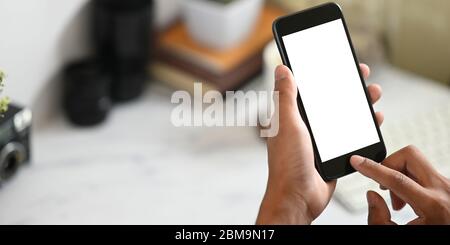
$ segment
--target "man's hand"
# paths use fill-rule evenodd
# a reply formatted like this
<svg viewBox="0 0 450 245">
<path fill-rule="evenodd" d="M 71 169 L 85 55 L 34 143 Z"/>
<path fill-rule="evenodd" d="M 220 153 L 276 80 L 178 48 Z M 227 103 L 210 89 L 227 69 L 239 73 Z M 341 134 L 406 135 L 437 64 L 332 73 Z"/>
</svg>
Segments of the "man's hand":
<svg viewBox="0 0 450 245">
<path fill-rule="evenodd" d="M 450 181 L 441 175 L 432 167 L 419 150 L 412 146 L 409 146 L 397 152 L 390 156 L 380 165 L 368 159 L 357 156 L 353 156 L 351 160 L 352 166 L 362 174 L 374 180 L 379 183 L 382 189 L 389 189 L 394 210 L 400 210 L 408 203 L 419 217 L 408 223 L 412 225 L 439 224 L 450 224 Z M 372 225 L 384 225 L 396 224 L 391 219 L 391 215 L 386 203 L 380 195 L 375 192 L 368 192 L 367 197 L 369 205 L 369 212 L 368 223 Z"/>
<path fill-rule="evenodd" d="M 314 155 L 311 139 L 306 126 L 301 118 L 297 104 L 297 97 L 298 89 L 291 72 L 286 66 L 279 66 L 276 70 L 276 81 L 275 90 L 279 92 L 279 133 L 276 137 L 268 139 L 269 176 L 266 193 L 258 215 L 257 224 L 309 224 L 321 214 L 329 202 L 336 186 L 336 182 L 325 182 L 315 168 Z M 367 87 L 373 103 L 377 102 L 381 96 L 381 88 L 377 85 Z M 370 73 L 369 67 L 365 65 L 359 66 L 366 80 Z M 379 125 L 383 120 L 383 113 L 376 113 Z"/>
</svg>

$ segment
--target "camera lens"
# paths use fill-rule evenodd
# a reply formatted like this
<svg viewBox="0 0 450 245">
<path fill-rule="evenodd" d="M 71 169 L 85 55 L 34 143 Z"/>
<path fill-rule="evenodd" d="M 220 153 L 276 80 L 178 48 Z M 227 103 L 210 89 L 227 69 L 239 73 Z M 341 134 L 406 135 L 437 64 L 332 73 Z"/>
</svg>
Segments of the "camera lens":
<svg viewBox="0 0 450 245">
<path fill-rule="evenodd" d="M 3 166 L 2 169 L 1 175 L 2 179 L 8 179 L 15 174 L 18 168 L 18 160 L 16 154 L 10 154 L 5 161 Z"/>
<path fill-rule="evenodd" d="M 147 75 L 147 67 L 151 57 L 153 39 L 152 30 L 153 0 L 94 0 L 92 16 L 92 39 L 97 55 L 107 66 L 113 77 L 111 87 L 111 97 L 114 102 L 126 102 L 138 98 L 143 90 L 146 83 Z"/>
<path fill-rule="evenodd" d="M 17 143 L 11 143 L 7 145 L 6 145 L 0 154 L 0 180 L 7 180 L 13 176 L 14 176 L 22 162 L 23 161 L 25 152 L 23 146 Z"/>
<path fill-rule="evenodd" d="M 93 8 L 92 29 L 92 34 L 93 42 L 100 57 L 109 61 L 114 61 L 125 59 L 137 59 L 145 61 L 148 60 L 150 52 L 151 24 L 152 19 L 153 1 L 151 0 L 95 0 Z"/>
<path fill-rule="evenodd" d="M 68 65 L 65 70 L 65 81 L 64 107 L 67 117 L 74 124 L 82 126 L 91 126 L 96 125 L 106 120 L 112 105 L 110 97 L 111 77 L 108 73 L 103 63 L 95 59 L 89 59 L 85 60 L 77 61 Z"/>
</svg>

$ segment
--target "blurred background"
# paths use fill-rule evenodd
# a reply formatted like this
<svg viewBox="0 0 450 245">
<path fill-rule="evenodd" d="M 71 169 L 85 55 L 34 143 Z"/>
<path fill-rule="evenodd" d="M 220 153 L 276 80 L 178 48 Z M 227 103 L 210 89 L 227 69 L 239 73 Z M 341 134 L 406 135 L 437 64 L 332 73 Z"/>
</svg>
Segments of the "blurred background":
<svg viewBox="0 0 450 245">
<path fill-rule="evenodd" d="M 0 69 L 6 73 L 4 94 L 14 103 L 0 122 L 0 224 L 254 224 L 268 175 L 265 143 L 256 127 L 216 128 L 197 127 L 177 128 L 170 123 L 171 110 L 176 106 L 170 102 L 172 93 L 178 89 L 192 92 L 194 82 L 202 82 L 204 91 L 271 91 L 273 87 L 273 69 L 281 62 L 272 36 L 271 25 L 274 18 L 325 2 L 317 0 L 80 0 L 68 1 L 46 0 L 0 0 Z M 382 130 L 390 153 L 412 143 L 421 148 L 439 170 L 449 178 L 450 174 L 450 90 L 450 2 L 445 0 L 340 0 L 359 59 L 372 67 L 372 75 L 368 83 L 379 83 L 384 89 L 383 99 L 375 108 L 385 112 L 386 120 Z M 369 189 L 377 189 L 377 185 L 356 174 L 340 180 L 333 202 L 315 224 L 366 224 L 365 192 Z M 394 219 L 402 223 L 415 215 L 410 209 L 394 213 Z M 242 109 L 256 115 L 259 109 L 257 105 Z"/>
</svg>

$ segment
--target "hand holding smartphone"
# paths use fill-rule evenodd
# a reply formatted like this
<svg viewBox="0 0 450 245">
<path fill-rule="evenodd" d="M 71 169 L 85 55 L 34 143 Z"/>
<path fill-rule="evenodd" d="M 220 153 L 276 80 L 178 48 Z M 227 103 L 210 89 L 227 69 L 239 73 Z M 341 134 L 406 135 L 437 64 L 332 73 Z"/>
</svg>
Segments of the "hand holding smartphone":
<svg viewBox="0 0 450 245">
<path fill-rule="evenodd" d="M 299 111 L 306 125 L 311 136 L 315 154 L 316 167 L 321 175 L 325 180 L 333 180 L 354 172 L 349 162 L 351 155 L 359 155 L 380 162 L 386 157 L 386 148 L 371 104 L 363 77 L 361 73 L 346 24 L 340 8 L 337 4 L 329 3 L 318 7 L 280 18 L 273 24 L 274 35 L 284 64 L 292 70 L 299 89 L 298 100 Z"/>
</svg>

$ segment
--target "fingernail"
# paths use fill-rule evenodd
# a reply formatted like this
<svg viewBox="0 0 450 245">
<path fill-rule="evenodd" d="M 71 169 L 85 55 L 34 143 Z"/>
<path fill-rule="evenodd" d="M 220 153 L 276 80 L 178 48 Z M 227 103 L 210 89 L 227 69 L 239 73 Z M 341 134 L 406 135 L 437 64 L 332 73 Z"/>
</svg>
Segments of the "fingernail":
<svg viewBox="0 0 450 245">
<path fill-rule="evenodd" d="M 276 68 L 275 75 L 275 80 L 278 81 L 284 80 L 286 78 L 286 74 L 285 73 L 282 69 L 282 66 L 280 66 Z"/>
<path fill-rule="evenodd" d="M 350 160 L 351 164 L 354 165 L 358 166 L 359 165 L 363 163 L 364 162 L 364 158 L 360 156 L 355 156 L 357 155 L 353 156 L 352 156 Z"/>
<path fill-rule="evenodd" d="M 375 200 L 371 192 L 367 192 L 366 196 L 367 198 L 368 206 L 370 207 L 374 207 L 375 205 Z"/>
</svg>

